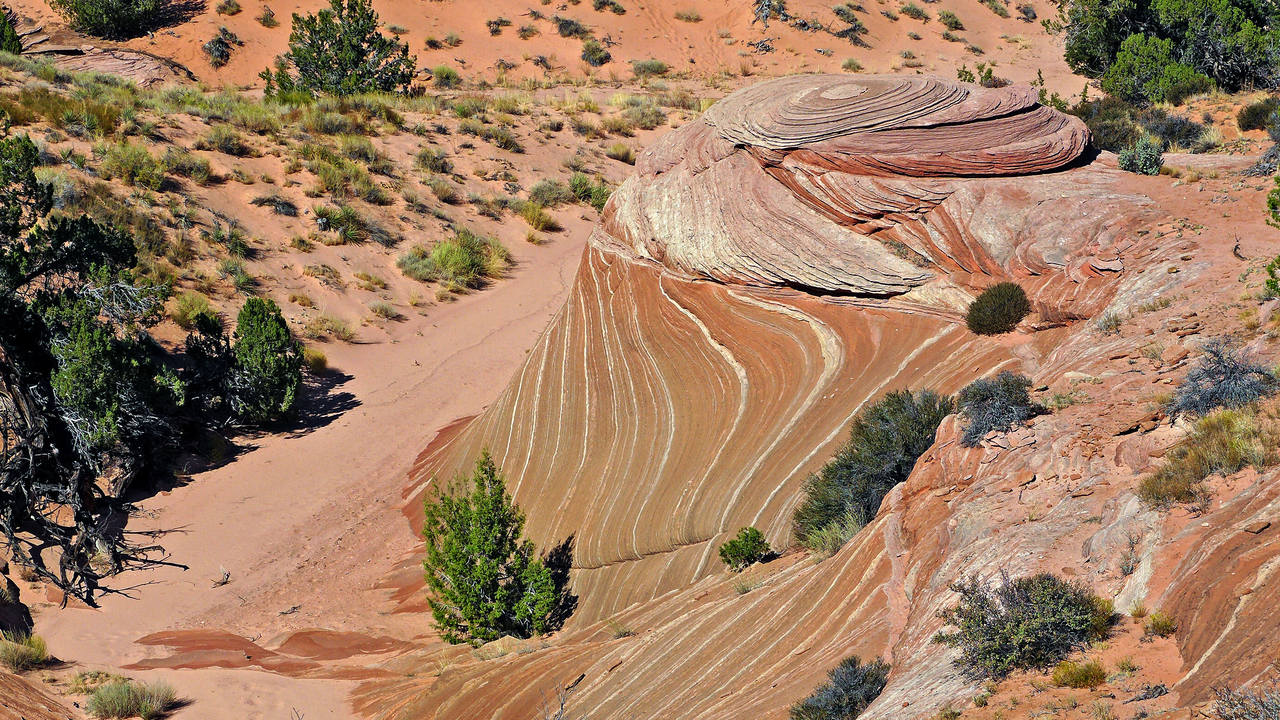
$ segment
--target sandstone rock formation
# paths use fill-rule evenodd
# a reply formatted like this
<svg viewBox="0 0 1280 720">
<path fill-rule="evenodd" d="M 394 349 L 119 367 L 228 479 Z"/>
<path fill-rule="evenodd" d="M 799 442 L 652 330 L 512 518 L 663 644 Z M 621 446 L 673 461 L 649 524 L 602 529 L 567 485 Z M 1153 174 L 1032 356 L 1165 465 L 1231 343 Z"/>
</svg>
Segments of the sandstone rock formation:
<svg viewBox="0 0 1280 720">
<path fill-rule="evenodd" d="M 589 717 L 779 718 L 845 655 L 885 656 L 896 670 L 868 718 L 926 717 L 974 688 L 950 666 L 948 650 L 930 642 L 951 580 L 970 573 L 1053 571 L 1086 578 L 1122 603 L 1162 593 L 1188 613 L 1210 613 L 1189 582 L 1225 557 L 1245 572 L 1233 593 L 1256 591 L 1275 550 L 1248 552 L 1230 532 L 1220 538 L 1188 524 L 1181 543 L 1204 548 L 1174 564 L 1155 514 L 1141 509 L 1123 477 L 1149 465 L 1159 439 L 1144 435 L 1123 453 L 1117 436 L 1140 402 L 1082 431 L 1070 418 L 1048 417 L 984 450 L 959 447 L 957 422 L 949 420 L 911 478 L 887 498 L 878 517 L 838 554 L 820 564 L 789 554 L 744 595 L 724 579 L 715 548 L 742 525 L 757 525 L 775 547 L 786 547 L 804 477 L 830 456 L 860 405 L 892 389 L 926 387 L 947 393 L 1000 368 L 1027 372 L 1046 384 L 1083 369 L 1100 372 L 1111 362 L 1082 318 L 1098 314 L 1116 298 L 1150 298 L 1178 279 L 1165 265 L 1187 246 L 1150 231 L 1162 214 L 1147 197 L 1120 188 L 1124 176 L 1089 153 L 1087 131 L 1077 121 L 1038 105 L 1030 88 L 984 89 L 931 78 L 798 76 L 763 83 L 733 94 L 644 153 L 634 176 L 615 193 L 583 259 L 574 292 L 501 398 L 480 417 L 445 432 L 421 455 L 408 509 L 412 523 L 424 489 L 465 469 L 483 446 L 493 451 L 542 548 L 573 536 L 579 611 L 548 647 L 485 662 L 435 644 L 395 661 L 392 671 L 440 667 L 430 678 L 368 684 L 360 693 L 361 708 L 380 717 L 524 717 L 556 686 L 586 675 L 574 698 L 575 713 Z M 1042 332 L 993 340 L 970 335 L 958 312 L 974 290 L 1007 277 L 1020 281 L 1036 301 Z M 1202 698 L 1223 668 L 1207 655 L 1209 646 L 1258 641 L 1238 627 L 1226 591 L 1212 605 L 1224 614 L 1187 639 L 1187 696 Z M 1120 578 L 1110 562 L 1127 531 L 1149 529 L 1140 572 Z M 1275 488 L 1248 498 L 1249 518 L 1264 513 Z M 1147 378 L 1116 375 L 1114 391 L 1136 393 Z M 618 624 L 636 630 L 636 637 L 614 637 Z M 1061 522 L 1027 522 L 1047 511 Z"/>
</svg>

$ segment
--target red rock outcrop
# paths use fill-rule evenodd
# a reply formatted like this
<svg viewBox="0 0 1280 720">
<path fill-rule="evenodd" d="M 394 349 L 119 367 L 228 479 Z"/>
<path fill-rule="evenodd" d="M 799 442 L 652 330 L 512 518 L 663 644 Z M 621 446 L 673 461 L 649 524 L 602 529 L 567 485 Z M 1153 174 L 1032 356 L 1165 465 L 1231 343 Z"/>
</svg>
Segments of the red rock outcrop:
<svg viewBox="0 0 1280 720">
<path fill-rule="evenodd" d="M 1130 487 L 1173 431 L 1127 436 L 1168 367 L 1104 338 L 1088 324 L 1067 321 L 1100 313 L 1110 304 L 1142 302 L 1193 276 L 1169 264 L 1194 246 L 1152 230 L 1169 209 L 1121 185 L 1128 177 L 1088 155 L 1088 133 L 1077 121 L 1038 105 L 1027 87 L 986 90 L 930 78 L 800 76 L 772 81 L 733 94 L 644 153 L 634 176 L 615 193 L 583 259 L 574 291 L 504 394 L 485 413 L 423 452 L 410 493 L 411 515 L 429 483 L 463 472 L 483 446 L 493 451 L 540 547 L 575 537 L 574 587 L 581 605 L 564 632 L 494 660 L 432 645 L 394 661 L 391 672 L 437 669 L 412 679 L 371 683 L 359 692 L 360 708 L 379 717 L 526 717 L 554 687 L 584 676 L 572 699 L 575 714 L 593 717 L 778 718 L 850 653 L 887 657 L 895 668 L 888 687 L 867 718 L 922 718 L 975 690 L 951 665 L 949 650 L 930 642 L 952 580 L 973 573 L 1053 571 L 1086 579 L 1122 607 L 1135 598 L 1164 602 L 1187 616 L 1228 612 L 1180 638 L 1186 697 L 1199 700 L 1259 632 L 1242 630 L 1275 601 L 1263 586 L 1274 553 L 1235 531 L 1187 526 L 1174 536 L 1163 517 L 1140 506 Z M 878 516 L 835 556 L 817 565 L 795 552 L 751 575 L 760 587 L 734 590 L 715 552 L 740 526 L 756 525 L 780 548 L 790 543 L 789 521 L 805 476 L 827 459 L 862 404 L 892 389 L 929 387 L 946 393 L 1003 367 L 1026 372 L 1046 386 L 1088 377 L 1106 413 L 1086 421 L 1070 412 L 1047 416 L 980 449 L 959 447 L 957 422 L 949 419 L 911 477 L 887 497 Z M 994 340 L 969 334 L 959 313 L 975 288 L 1015 277 L 1036 299 L 1042 331 Z M 1264 483 L 1239 496 L 1250 522 L 1262 523 L 1275 489 Z M 1141 564 L 1132 576 L 1117 572 L 1114 561 L 1130 533 L 1140 532 Z M 1229 589 L 1206 593 L 1205 575 L 1225 563 L 1242 573 Z"/>
</svg>

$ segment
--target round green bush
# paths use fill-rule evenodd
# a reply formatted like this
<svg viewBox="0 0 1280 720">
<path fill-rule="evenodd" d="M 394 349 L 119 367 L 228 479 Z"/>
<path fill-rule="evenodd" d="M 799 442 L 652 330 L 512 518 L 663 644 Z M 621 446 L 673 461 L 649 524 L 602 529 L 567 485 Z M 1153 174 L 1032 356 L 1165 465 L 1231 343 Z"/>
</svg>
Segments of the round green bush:
<svg viewBox="0 0 1280 720">
<path fill-rule="evenodd" d="M 720 557 L 733 572 L 738 572 L 753 564 L 761 561 L 772 552 L 763 534 L 757 529 L 753 527 L 743 527 L 735 538 L 723 544 L 719 551 Z"/>
<path fill-rule="evenodd" d="M 1012 331 L 1022 319 L 1031 312 L 1030 302 L 1025 292 L 1018 284 L 1011 282 L 1001 282 L 986 289 L 970 304 L 966 316 L 966 324 L 973 333 L 984 335 L 994 335 Z"/>
<path fill-rule="evenodd" d="M 1133 173 L 1147 175 L 1158 175 L 1163 165 L 1163 160 L 1161 144 L 1147 137 L 1142 137 L 1133 145 L 1120 152 L 1118 158 L 1118 164 L 1121 169 Z"/>
<path fill-rule="evenodd" d="M 1241 131 L 1262 130 L 1268 127 L 1271 117 L 1280 107 L 1280 98 L 1274 97 L 1269 97 L 1250 104 L 1242 108 L 1237 115 L 1237 125 Z"/>
</svg>

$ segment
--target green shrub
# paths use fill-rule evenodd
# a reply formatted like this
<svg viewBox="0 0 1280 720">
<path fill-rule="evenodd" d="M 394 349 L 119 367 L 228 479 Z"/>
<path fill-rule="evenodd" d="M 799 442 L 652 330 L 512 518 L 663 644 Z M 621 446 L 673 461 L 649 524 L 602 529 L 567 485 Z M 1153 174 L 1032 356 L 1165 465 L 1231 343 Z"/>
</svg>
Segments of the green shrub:
<svg viewBox="0 0 1280 720">
<path fill-rule="evenodd" d="M 289 95 L 296 92 L 321 93 L 344 96 L 363 93 L 407 91 L 416 67 L 416 59 L 409 55 L 407 45 L 381 34 L 377 15 L 368 0 L 330 0 L 330 7 L 308 15 L 294 14 L 288 52 L 276 59 L 275 72 L 268 69 L 261 73 L 267 95 Z"/>
<path fill-rule="evenodd" d="M 1169 615 L 1161 611 L 1156 611 L 1145 618 L 1144 625 L 1144 630 L 1147 635 L 1162 637 L 1167 637 L 1174 634 L 1177 630 L 1177 622 Z"/>
<path fill-rule="evenodd" d="M 1114 60 L 1101 80 L 1103 91 L 1133 102 L 1161 102 L 1180 103 L 1186 96 L 1206 91 L 1212 87 L 1212 80 L 1188 66 L 1173 59 L 1174 50 L 1173 41 L 1139 34 L 1128 37 L 1121 45 Z"/>
<path fill-rule="evenodd" d="M 1106 682 L 1106 672 L 1101 663 L 1095 660 L 1091 660 L 1082 663 L 1063 661 L 1056 666 L 1052 674 L 1052 682 L 1058 686 L 1078 689 L 1087 688 L 1094 688 Z"/>
<path fill-rule="evenodd" d="M 418 167 L 428 172 L 447 174 L 453 172 L 453 166 L 449 159 L 447 154 L 443 149 L 428 147 L 422 147 L 415 156 L 415 162 Z"/>
<path fill-rule="evenodd" d="M 256 197 L 250 201 L 251 204 L 260 207 L 269 207 L 274 214 L 289 217 L 295 217 L 299 214 L 297 205 L 287 198 L 277 193 L 268 193 L 270 194 Z"/>
<path fill-rule="evenodd" d="M 851 720 L 859 715 L 880 695 L 887 683 L 890 666 L 880 658 L 865 664 L 856 656 L 850 656 L 829 672 L 829 682 L 815 689 L 811 695 L 790 707 L 790 720 Z"/>
<path fill-rule="evenodd" d="M 1255 415 L 1247 410 L 1229 410 L 1224 409 L 1209 414 L 1197 421 L 1189 435 L 1166 454 L 1163 465 L 1140 480 L 1137 495 L 1149 506 L 1163 509 L 1179 503 L 1204 504 L 1209 497 L 1203 481 L 1212 474 L 1228 476 L 1248 466 L 1265 468 L 1274 462 L 1274 438 L 1261 427 Z"/>
<path fill-rule="evenodd" d="M 461 199 L 458 189 L 452 183 L 442 178 L 435 177 L 427 179 L 426 183 L 428 187 L 439 200 L 447 204 L 457 204 Z"/>
<path fill-rule="evenodd" d="M 753 527 L 745 527 L 740 529 L 736 537 L 724 543 L 719 549 L 720 558 L 729 567 L 732 572 L 740 572 L 750 565 L 763 561 L 772 552 L 763 534 L 757 529 Z"/>
<path fill-rule="evenodd" d="M 1273 720 L 1280 716 L 1280 687 L 1273 686 L 1236 689 L 1221 687 L 1214 689 L 1215 701 L 1213 711 L 1215 720 Z"/>
<path fill-rule="evenodd" d="M 562 37 L 571 37 L 581 39 L 587 39 L 590 35 L 590 30 L 580 22 L 572 19 L 559 16 L 554 16 L 552 20 L 557 29 L 557 33 Z"/>
<path fill-rule="evenodd" d="M 220 27 L 217 34 L 202 46 L 202 49 L 208 57 L 212 67 L 217 68 L 224 66 L 229 62 L 233 48 L 244 44 L 235 33 L 224 27 Z"/>
<path fill-rule="evenodd" d="M 577 198 L 573 190 L 562 182 L 550 179 L 545 179 L 535 184 L 529 191 L 529 200 L 545 207 L 555 207 L 562 204 L 574 202 Z"/>
<path fill-rule="evenodd" d="M 669 71 L 669 67 L 665 62 L 655 59 L 649 59 L 647 60 L 636 60 L 632 61 L 632 65 L 633 73 L 638 77 L 644 77 L 660 75 L 664 75 Z"/>
<path fill-rule="evenodd" d="M 928 22 L 930 18 L 929 14 L 921 7 L 912 3 L 907 3 L 899 8 L 899 12 L 908 17 L 926 22 Z"/>
<path fill-rule="evenodd" d="M 165 0 L 51 0 L 50 6 L 65 16 L 73 27 L 88 34 L 111 39 L 125 39 L 143 35 L 162 21 L 170 4 Z"/>
<path fill-rule="evenodd" d="M 325 373 L 328 369 L 328 362 L 326 354 L 318 348 L 307 346 L 303 346 L 301 351 L 303 363 L 308 372 L 314 375 L 320 375 Z"/>
<path fill-rule="evenodd" d="M 194 328 L 198 317 L 203 316 L 216 316 L 216 312 L 207 297 L 197 292 L 187 291 L 178 295 L 175 299 L 173 307 L 169 313 L 171 319 L 183 329 L 190 330 Z"/>
<path fill-rule="evenodd" d="M 1073 651 L 1105 636 L 1113 620 L 1114 610 L 1110 601 L 1100 598 L 1082 584 L 1065 581 L 1049 573 L 1014 579 L 1003 573 L 999 587 L 973 577 L 950 586 L 960 596 L 957 604 L 941 611 L 940 616 L 955 631 L 938 633 L 933 640 L 960 650 L 956 664 L 971 676 L 1001 679 L 1016 670 L 1044 669 L 1060 661 Z"/>
<path fill-rule="evenodd" d="M 953 410 L 952 400 L 929 391 L 893 391 L 860 411 L 851 424 L 848 440 L 824 466 L 806 481 L 804 498 L 793 514 L 793 529 L 798 541 L 815 550 L 829 550 L 831 540 L 847 533 L 850 527 L 860 526 L 875 516 L 883 499 L 893 487 L 907 478 L 921 454 L 933 443 L 938 424 Z"/>
<path fill-rule="evenodd" d="M 961 31 L 965 29 L 964 25 L 956 15 L 952 11 L 944 10 L 939 13 L 939 20 L 948 30 L 955 31 Z"/>
<path fill-rule="evenodd" d="M 560 223 L 544 209 L 541 204 L 530 201 L 522 203 L 519 212 L 520 216 L 524 219 L 533 230 L 544 232 L 554 232 L 562 229 Z"/>
<path fill-rule="evenodd" d="M 163 716 L 165 712 L 176 705 L 176 694 L 171 686 L 163 682 L 144 684 L 128 680 L 107 683 L 97 688 L 89 698 L 86 707 L 87 712 L 94 717 L 104 720 L 111 719 L 142 718 L 142 720 L 151 720 Z"/>
<path fill-rule="evenodd" d="M 594 67 L 599 67 L 611 61 L 611 55 L 598 40 L 592 38 L 584 41 L 581 56 L 582 60 Z"/>
<path fill-rule="evenodd" d="M 1029 378 L 1003 370 L 994 378 L 980 378 L 962 389 L 957 396 L 957 408 L 968 421 L 960 440 L 963 446 L 976 447 L 987 434 L 993 431 L 1002 432 L 1035 416 L 1042 410 L 1030 400 L 1028 392 L 1031 382 Z"/>
<path fill-rule="evenodd" d="M 45 641 L 39 636 L 23 633 L 7 632 L 0 633 L 0 663 L 16 674 L 34 669 L 43 665 L 50 660 Z"/>
<path fill-rule="evenodd" d="M 397 264 L 406 276 L 423 282 L 437 281 L 451 288 L 465 289 L 482 287 L 487 279 L 501 276 L 510 262 L 509 252 L 495 239 L 478 235 L 465 228 L 456 230 L 454 237 L 439 242 L 431 248 L 416 246 L 398 259 Z"/>
<path fill-rule="evenodd" d="M 432 76 L 433 82 L 437 88 L 444 89 L 452 89 L 461 85 L 462 81 L 461 77 L 455 70 L 443 64 L 432 69 Z"/>
<path fill-rule="evenodd" d="M 225 124 L 219 124 L 211 127 L 196 143 L 196 149 L 214 151 L 239 157 L 250 156 L 254 154 L 253 147 L 246 142 L 241 134 L 232 126 Z"/>
<path fill-rule="evenodd" d="M 208 160 L 183 149 L 172 146 L 167 148 L 161 160 L 164 168 L 169 172 L 187 178 L 200 185 L 205 185 L 212 181 L 213 177 L 211 166 Z"/>
<path fill-rule="evenodd" d="M 160 190 L 165 180 L 164 168 L 161 162 L 154 157 L 141 145 L 125 142 L 101 147 L 103 159 L 98 169 L 101 176 L 105 179 L 119 178 L 125 185 L 145 187 L 154 190 Z"/>
<path fill-rule="evenodd" d="M 507 634 L 525 638 L 554 629 L 564 620 L 559 611 L 569 603 L 563 582 L 554 574 L 549 562 L 536 556 L 532 541 L 521 538 L 526 519 L 507 492 L 503 476 L 487 451 L 481 453 L 470 478 L 459 477 L 447 491 L 437 486 L 434 494 L 424 501 L 425 577 L 429 592 L 428 601 L 437 628 L 446 642 L 481 644 Z"/>
<path fill-rule="evenodd" d="M 1011 332 L 1031 311 L 1031 305 L 1024 290 L 1018 284 L 1011 282 L 1001 282 L 987 288 L 969 305 L 966 315 L 966 323 L 969 329 L 976 334 L 991 335 Z"/>
<path fill-rule="evenodd" d="M 607 148 L 605 153 L 607 157 L 634 166 L 636 159 L 634 150 L 624 143 L 614 143 Z"/>
<path fill-rule="evenodd" d="M 1158 175 L 1163 165 L 1163 154 L 1160 144 L 1148 137 L 1143 136 L 1133 145 L 1121 151 L 1118 156 L 1118 164 L 1121 169 L 1132 173 L 1146 175 Z"/>
<path fill-rule="evenodd" d="M 1270 96 L 1261 100 L 1251 103 L 1240 109 L 1237 115 L 1237 125 L 1241 131 L 1258 130 L 1266 129 L 1272 123 L 1272 117 L 1280 107 L 1280 97 Z"/>
<path fill-rule="evenodd" d="M 849 72 L 861 72 L 863 68 L 862 64 L 854 58 L 847 58 L 842 64 L 842 69 Z"/>
<path fill-rule="evenodd" d="M 234 358 L 229 397 L 232 410 L 239 420 L 253 424 L 271 422 L 287 416 L 292 410 L 301 387 L 302 357 L 298 343 L 292 336 L 279 308 L 273 300 L 259 298 L 249 298 L 237 317 L 233 348 Z"/>
</svg>

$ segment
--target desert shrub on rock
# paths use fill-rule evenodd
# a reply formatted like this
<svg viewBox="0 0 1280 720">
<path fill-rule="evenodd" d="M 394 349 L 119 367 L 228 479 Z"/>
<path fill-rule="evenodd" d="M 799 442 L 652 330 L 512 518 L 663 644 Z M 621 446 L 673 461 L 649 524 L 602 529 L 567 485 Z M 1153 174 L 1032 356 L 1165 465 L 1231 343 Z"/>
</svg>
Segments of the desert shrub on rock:
<svg viewBox="0 0 1280 720">
<path fill-rule="evenodd" d="M 966 386 L 957 396 L 957 407 L 967 421 L 961 440 L 962 445 L 975 448 L 988 433 L 993 431 L 1002 432 L 1033 417 L 1040 412 L 1040 407 L 1031 401 L 1028 391 L 1032 381 L 1025 376 L 1003 371 L 994 378 L 981 378 Z"/>
<path fill-rule="evenodd" d="M 858 656 L 850 656 L 829 672 L 829 681 L 815 689 L 811 695 L 790 707 L 790 720 L 851 720 L 857 717 L 880 695 L 887 683 L 890 665 L 880 658 L 864 663 Z"/>
<path fill-rule="evenodd" d="M 940 616 L 953 631 L 940 631 L 933 640 L 961 651 L 955 663 L 971 676 L 1001 679 L 1016 670 L 1044 669 L 1062 660 L 1073 651 L 1105 636 L 1113 620 L 1114 609 L 1110 601 L 1099 597 L 1081 583 L 1067 581 L 1047 573 L 1014 579 L 1002 572 L 999 585 L 972 577 L 953 584 L 950 588 L 960 596 L 956 604 L 941 611 Z"/>
<path fill-rule="evenodd" d="M 1132 145 L 1118 153 L 1118 164 L 1121 169 L 1132 173 L 1144 175 L 1158 175 L 1164 163 L 1161 145 L 1149 137 L 1143 136 Z"/>
<path fill-rule="evenodd" d="M 1031 312 L 1031 305 L 1024 290 L 1015 282 L 1000 282 L 986 289 L 970 304 L 966 316 L 966 324 L 973 333 L 987 335 L 1000 334 L 1012 331 L 1023 318 Z"/>
<path fill-rule="evenodd" d="M 508 495 L 503 477 L 487 450 L 478 459 L 470 478 L 459 477 L 449 490 L 438 489 L 424 501 L 425 576 L 433 619 L 446 642 L 481 644 L 507 634 L 525 638 L 551 630 L 558 621 L 557 608 L 564 602 L 565 590 L 547 563 L 536 555 L 533 542 L 522 538 L 525 516 Z"/>
<path fill-rule="evenodd" d="M 1170 412 L 1205 415 L 1217 408 L 1240 408 L 1276 391 L 1279 382 L 1270 369 L 1255 362 L 1247 352 L 1222 339 L 1215 339 L 1205 344 L 1201 358 L 1178 387 L 1169 406 Z"/>
<path fill-rule="evenodd" d="M 933 443 L 937 428 L 944 417 L 953 411 L 952 399 L 929 392 L 894 391 L 859 412 L 851 425 L 848 440 L 826 464 L 806 481 L 805 497 L 793 515 L 793 530 L 799 541 L 814 550 L 831 551 L 833 529 L 840 529 L 839 545 L 844 543 L 857 528 L 875 516 L 885 495 L 896 485 L 907 478 L 921 454 Z"/>
<path fill-rule="evenodd" d="M 723 562 L 734 572 L 739 572 L 751 565 L 762 561 L 772 552 L 763 534 L 756 527 L 743 527 L 739 532 L 736 537 L 723 544 L 718 551 Z"/>
<path fill-rule="evenodd" d="M 408 46 L 381 33 L 377 14 L 367 0 L 330 0 L 330 7 L 311 15 L 293 15 L 289 50 L 276 60 L 275 71 L 268 69 L 261 73 L 267 96 L 318 93 L 337 95 L 348 95 L 371 92 L 407 91 L 416 67 L 416 59 L 408 54 Z"/>
<path fill-rule="evenodd" d="M 1263 427 L 1257 417 L 1247 410 L 1222 409 L 1198 419 L 1189 435 L 1166 454 L 1162 465 L 1139 481 L 1137 494 L 1149 506 L 1163 509 L 1181 503 L 1204 507 L 1210 497 L 1203 481 L 1212 474 L 1231 475 L 1248 466 L 1263 468 L 1273 463 L 1276 440 L 1275 436 Z"/>
</svg>

